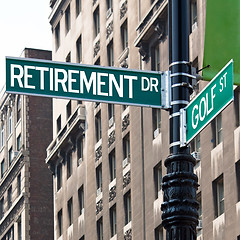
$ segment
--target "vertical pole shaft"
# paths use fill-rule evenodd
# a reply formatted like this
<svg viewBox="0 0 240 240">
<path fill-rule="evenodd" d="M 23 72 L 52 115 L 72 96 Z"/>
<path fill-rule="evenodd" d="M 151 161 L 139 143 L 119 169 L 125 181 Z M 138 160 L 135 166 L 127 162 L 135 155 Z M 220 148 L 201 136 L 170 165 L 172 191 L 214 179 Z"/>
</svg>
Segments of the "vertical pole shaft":
<svg viewBox="0 0 240 240">
<path fill-rule="evenodd" d="M 196 160 L 190 155 L 188 147 L 180 147 L 180 109 L 185 107 L 189 101 L 189 89 L 188 85 L 189 81 L 189 40 L 189 0 L 169 0 L 168 6 L 169 26 L 169 61 L 171 74 L 172 88 L 172 107 L 170 111 L 169 125 L 170 129 L 170 155 L 165 161 L 165 165 L 167 169 L 167 173 L 163 180 L 164 201 L 162 205 L 162 224 L 166 230 L 167 240 L 196 240 L 196 228 L 198 221 L 198 203 L 196 200 L 196 191 L 198 186 L 197 177 L 193 172 Z"/>
</svg>

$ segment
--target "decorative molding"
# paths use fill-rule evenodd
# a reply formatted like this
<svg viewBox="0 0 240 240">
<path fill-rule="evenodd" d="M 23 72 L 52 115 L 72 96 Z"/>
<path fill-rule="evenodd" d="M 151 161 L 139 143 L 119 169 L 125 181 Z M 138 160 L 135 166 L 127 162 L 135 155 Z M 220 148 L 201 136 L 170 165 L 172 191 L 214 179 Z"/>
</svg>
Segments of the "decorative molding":
<svg viewBox="0 0 240 240">
<path fill-rule="evenodd" d="M 96 149 L 95 154 L 95 161 L 98 161 L 102 156 L 102 146 L 100 146 Z"/>
<path fill-rule="evenodd" d="M 124 17 L 127 12 L 127 8 L 128 8 L 127 4 L 127 0 L 125 2 L 124 0 L 124 4 L 123 2 L 120 8 L 120 20 Z"/>
<path fill-rule="evenodd" d="M 103 207 L 103 201 L 101 198 L 101 200 L 97 202 L 96 207 L 96 215 L 102 211 Z"/>
<path fill-rule="evenodd" d="M 122 131 L 126 130 L 127 128 L 130 124 L 130 120 L 129 113 L 125 116 L 124 117 L 122 121 Z"/>
<path fill-rule="evenodd" d="M 113 31 L 114 26 L 113 25 L 113 20 L 107 25 L 106 30 L 106 39 L 110 36 Z"/>
<path fill-rule="evenodd" d="M 159 41 L 163 40 L 166 35 L 166 28 L 165 30 L 166 22 L 163 20 L 159 20 L 156 24 L 154 30 L 157 34 L 158 38 L 158 40 L 161 40 Z"/>
<path fill-rule="evenodd" d="M 132 229 L 127 230 L 124 234 L 124 240 L 131 240 L 132 238 Z"/>
<path fill-rule="evenodd" d="M 110 147 L 115 141 L 115 130 L 114 130 L 109 134 L 108 139 L 108 147 Z"/>
<path fill-rule="evenodd" d="M 139 45 L 139 52 L 142 57 L 143 62 L 144 61 L 148 59 L 149 57 L 149 44 L 147 42 L 141 41 Z"/>
<path fill-rule="evenodd" d="M 99 40 L 95 43 L 94 48 L 94 53 L 93 57 L 96 57 L 100 50 L 100 40 Z"/>
<path fill-rule="evenodd" d="M 116 196 L 116 185 L 112 187 L 109 191 L 109 202 L 111 202 Z"/>
<path fill-rule="evenodd" d="M 125 188 L 131 181 L 131 174 L 129 170 L 123 177 L 123 188 Z"/>
</svg>

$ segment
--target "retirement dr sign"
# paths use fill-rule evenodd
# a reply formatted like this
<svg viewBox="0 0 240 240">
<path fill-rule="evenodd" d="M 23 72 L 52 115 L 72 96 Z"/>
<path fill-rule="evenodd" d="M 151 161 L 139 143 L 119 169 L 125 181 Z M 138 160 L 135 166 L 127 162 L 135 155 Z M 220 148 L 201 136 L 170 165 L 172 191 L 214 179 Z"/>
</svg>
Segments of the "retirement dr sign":
<svg viewBox="0 0 240 240">
<path fill-rule="evenodd" d="M 82 100 L 124 104 L 157 107 L 162 107 L 161 94 L 161 79 L 165 73 L 143 71 L 118 68 L 82 65 L 71 63 L 63 63 L 50 61 L 31 59 L 6 57 L 6 92 L 12 93 L 33 95 Z"/>
</svg>

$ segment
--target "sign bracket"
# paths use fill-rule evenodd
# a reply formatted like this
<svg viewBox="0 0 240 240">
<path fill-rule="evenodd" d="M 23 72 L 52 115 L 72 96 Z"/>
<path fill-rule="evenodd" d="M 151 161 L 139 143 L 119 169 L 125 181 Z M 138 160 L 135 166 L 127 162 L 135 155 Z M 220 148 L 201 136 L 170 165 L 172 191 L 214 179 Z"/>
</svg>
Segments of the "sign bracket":
<svg viewBox="0 0 240 240">
<path fill-rule="evenodd" d="M 165 71 L 161 73 L 161 98 L 162 108 L 167 110 L 171 108 L 172 107 L 171 104 L 171 72 L 169 71 Z"/>
<path fill-rule="evenodd" d="M 180 147 L 185 147 L 187 144 L 186 138 L 187 132 L 187 128 L 186 113 L 186 108 L 182 108 L 181 110 L 180 108 Z"/>
</svg>

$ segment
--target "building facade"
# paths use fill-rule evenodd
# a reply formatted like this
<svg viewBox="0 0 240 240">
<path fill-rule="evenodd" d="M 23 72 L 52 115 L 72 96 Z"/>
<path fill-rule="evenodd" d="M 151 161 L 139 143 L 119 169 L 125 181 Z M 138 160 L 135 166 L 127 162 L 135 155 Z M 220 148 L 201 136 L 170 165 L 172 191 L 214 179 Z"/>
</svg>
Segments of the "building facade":
<svg viewBox="0 0 240 240">
<path fill-rule="evenodd" d="M 52 179 L 51 174 L 45 163 L 46 153 L 46 149 L 52 138 L 52 106 L 51 99 L 11 94 L 6 93 L 2 90 L 0 103 L 1 115 L 0 156 L 1 162 L 0 195 L 0 240 L 30 240 L 53 239 L 53 216 Z M 46 51 L 26 48 L 23 53 L 23 57 L 34 58 L 38 58 L 51 60 L 51 51 Z"/>
<path fill-rule="evenodd" d="M 54 239 L 91 240 L 141 239 L 158 240 L 165 239 L 164 232 L 161 223 L 161 205 L 163 201 L 162 178 L 166 172 L 164 162 L 169 153 L 169 115 L 167 111 L 157 109 L 83 101 L 53 99 L 53 139 L 47 150 L 47 161 L 53 174 L 54 194 Z M 112 66 L 135 69 L 162 71 L 168 70 L 168 0 L 122 0 L 118 1 L 104 0 L 83 1 L 79 0 L 51 0 L 50 4 L 52 11 L 49 18 L 53 34 L 53 60 L 107 66 Z M 190 144 L 191 153 L 198 159 L 195 171 L 199 178 L 198 199 L 200 203 L 197 239 L 239 239 L 240 210 L 239 147 L 239 89 L 235 88 L 235 100 L 204 129 Z M 197 70 L 202 69 L 206 0 L 190 0 L 190 61 Z M 194 89 L 191 99 L 208 83 L 202 81 L 193 84 Z"/>
</svg>

